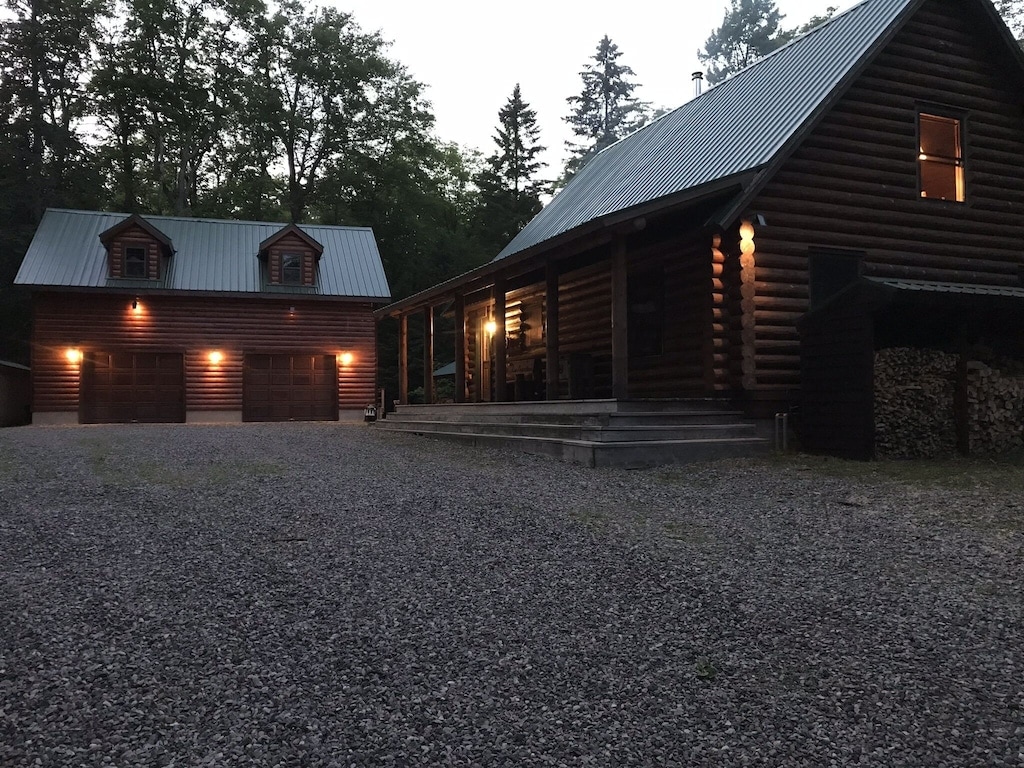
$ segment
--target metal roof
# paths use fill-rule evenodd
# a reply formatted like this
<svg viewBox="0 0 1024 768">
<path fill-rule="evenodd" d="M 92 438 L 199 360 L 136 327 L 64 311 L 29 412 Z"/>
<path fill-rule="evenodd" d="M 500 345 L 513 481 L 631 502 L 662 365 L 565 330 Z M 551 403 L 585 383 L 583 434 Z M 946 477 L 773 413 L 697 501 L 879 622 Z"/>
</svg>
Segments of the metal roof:
<svg viewBox="0 0 1024 768">
<path fill-rule="evenodd" d="M 772 160 L 884 35 L 917 0 L 864 0 L 671 112 L 650 123 L 596 155 L 500 253 L 495 260 L 508 257 L 596 219 L 764 166 Z"/>
<path fill-rule="evenodd" d="M 897 279 L 869 277 L 864 280 L 902 291 L 907 291 L 933 293 L 944 293 L 1007 297 L 1014 298 L 1024 298 L 1024 287 L 987 285 L 903 279 Z"/>
<path fill-rule="evenodd" d="M 176 253 L 169 259 L 166 273 L 160 281 L 118 279 L 108 277 L 107 253 L 99 238 L 99 234 L 127 218 L 130 214 L 50 209 L 44 215 L 16 277 L 15 284 L 42 287 L 154 289 L 185 291 L 277 294 L 283 293 L 390 300 L 390 291 L 372 229 L 361 227 L 301 225 L 302 231 L 323 245 L 315 288 L 296 286 L 267 286 L 259 253 L 259 244 L 288 225 L 279 223 L 154 216 L 143 217 L 171 240 Z"/>
</svg>

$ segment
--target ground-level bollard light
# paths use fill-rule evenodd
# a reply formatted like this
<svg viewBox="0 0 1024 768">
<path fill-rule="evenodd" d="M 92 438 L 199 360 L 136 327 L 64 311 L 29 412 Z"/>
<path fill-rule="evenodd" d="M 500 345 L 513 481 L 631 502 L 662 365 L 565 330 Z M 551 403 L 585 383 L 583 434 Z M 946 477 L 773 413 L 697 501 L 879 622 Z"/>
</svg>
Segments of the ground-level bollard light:
<svg viewBox="0 0 1024 768">
<path fill-rule="evenodd" d="M 365 407 L 364 412 L 364 422 L 372 422 L 376 421 L 377 417 L 377 406 L 374 404 L 370 404 Z"/>
</svg>

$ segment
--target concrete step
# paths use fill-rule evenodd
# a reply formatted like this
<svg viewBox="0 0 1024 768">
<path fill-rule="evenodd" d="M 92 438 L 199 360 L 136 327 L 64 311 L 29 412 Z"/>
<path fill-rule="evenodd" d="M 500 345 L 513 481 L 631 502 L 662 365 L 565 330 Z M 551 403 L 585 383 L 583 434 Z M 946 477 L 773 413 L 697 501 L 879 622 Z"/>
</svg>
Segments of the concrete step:
<svg viewBox="0 0 1024 768">
<path fill-rule="evenodd" d="M 679 464 L 733 457 L 747 457 L 766 453 L 770 448 L 769 441 L 758 437 L 676 440 L 655 440 L 604 442 L 529 436 L 451 431 L 433 431 L 417 433 L 429 437 L 475 446 L 509 448 L 529 453 L 546 455 L 592 467 L 642 468 L 670 464 Z"/>
<path fill-rule="evenodd" d="M 753 423 L 734 420 L 722 423 L 622 424 L 616 421 L 611 425 L 527 423 L 523 422 L 446 422 L 425 420 L 415 421 L 410 419 L 396 420 L 389 419 L 378 424 L 383 429 L 424 434 L 439 432 L 452 433 L 510 435 L 596 442 L 630 442 L 666 440 L 703 440 L 752 437 L 756 436 L 756 427 Z"/>
</svg>

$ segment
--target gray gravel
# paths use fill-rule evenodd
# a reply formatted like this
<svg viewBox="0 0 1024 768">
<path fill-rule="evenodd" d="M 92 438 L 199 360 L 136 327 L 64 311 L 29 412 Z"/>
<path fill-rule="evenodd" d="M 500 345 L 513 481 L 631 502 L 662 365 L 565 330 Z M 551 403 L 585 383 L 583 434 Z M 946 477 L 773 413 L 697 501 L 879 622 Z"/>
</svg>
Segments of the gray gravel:
<svg viewBox="0 0 1024 768">
<path fill-rule="evenodd" d="M 836 478 L 771 462 L 726 462 L 670 471 L 592 470 L 513 453 L 475 450 L 353 426 L 297 425 L 77 427 L 0 429 L 0 766 L 81 766 L 745 765 L 1024 766 L 1024 494 L 933 490 Z"/>
</svg>

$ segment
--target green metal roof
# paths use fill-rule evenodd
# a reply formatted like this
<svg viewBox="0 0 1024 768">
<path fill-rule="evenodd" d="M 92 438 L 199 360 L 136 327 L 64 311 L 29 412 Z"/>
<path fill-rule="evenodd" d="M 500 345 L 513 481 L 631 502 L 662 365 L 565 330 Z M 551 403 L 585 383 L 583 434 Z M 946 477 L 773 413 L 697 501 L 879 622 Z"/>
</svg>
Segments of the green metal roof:
<svg viewBox="0 0 1024 768">
<path fill-rule="evenodd" d="M 260 243 L 283 229 L 286 224 L 176 217 L 144 216 L 145 220 L 167 236 L 176 251 L 167 261 L 166 275 L 156 281 L 108 277 L 107 253 L 98 235 L 127 218 L 129 214 L 51 209 L 45 213 L 15 279 L 15 284 L 36 287 L 146 290 L 159 289 L 180 291 L 307 295 L 365 298 L 375 301 L 389 301 L 390 290 L 371 228 L 312 225 L 300 225 L 304 233 L 323 245 L 315 287 L 267 285 L 263 260 L 258 257 Z"/>
</svg>

